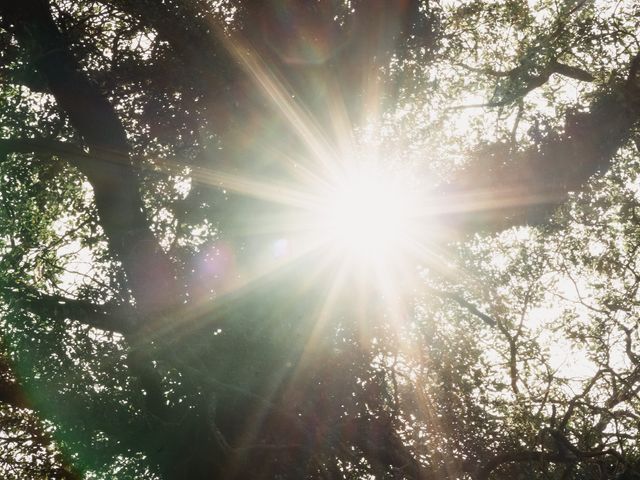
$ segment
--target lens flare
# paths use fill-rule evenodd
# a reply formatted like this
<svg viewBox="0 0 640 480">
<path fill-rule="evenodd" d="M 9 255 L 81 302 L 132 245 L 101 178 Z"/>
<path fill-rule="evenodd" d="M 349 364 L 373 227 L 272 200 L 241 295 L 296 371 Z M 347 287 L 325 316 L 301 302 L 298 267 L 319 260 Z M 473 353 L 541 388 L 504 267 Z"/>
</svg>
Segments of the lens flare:
<svg viewBox="0 0 640 480">
<path fill-rule="evenodd" d="M 408 189 L 402 189 L 393 179 L 387 178 L 380 172 L 360 171 L 348 175 L 326 193 L 325 204 L 319 213 L 319 228 L 323 230 L 327 240 L 344 255 L 360 262 L 379 261 L 390 255 L 397 254 L 403 249 L 405 241 L 411 232 L 412 200 Z"/>
</svg>

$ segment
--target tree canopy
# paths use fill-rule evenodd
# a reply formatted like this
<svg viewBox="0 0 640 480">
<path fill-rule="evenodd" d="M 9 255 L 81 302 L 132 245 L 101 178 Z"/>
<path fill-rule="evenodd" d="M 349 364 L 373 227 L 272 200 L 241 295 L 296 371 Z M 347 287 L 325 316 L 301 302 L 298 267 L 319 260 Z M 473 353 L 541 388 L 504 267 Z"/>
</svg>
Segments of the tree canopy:
<svg viewBox="0 0 640 480">
<path fill-rule="evenodd" d="M 0 477 L 8 479 L 406 479 L 410 480 L 589 479 L 640 479 L 640 389 L 640 5 L 633 0 L 235 0 L 0 0 Z"/>
</svg>

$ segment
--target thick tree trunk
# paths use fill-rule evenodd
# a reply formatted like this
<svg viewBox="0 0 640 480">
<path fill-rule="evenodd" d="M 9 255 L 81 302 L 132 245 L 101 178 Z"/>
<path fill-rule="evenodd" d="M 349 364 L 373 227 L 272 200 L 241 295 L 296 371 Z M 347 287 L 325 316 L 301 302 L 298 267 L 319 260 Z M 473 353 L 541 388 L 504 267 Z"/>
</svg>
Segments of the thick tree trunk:
<svg viewBox="0 0 640 480">
<path fill-rule="evenodd" d="M 76 162 L 93 187 L 96 207 L 111 250 L 123 266 L 139 312 L 145 317 L 164 311 L 177 302 L 176 274 L 169 258 L 164 254 L 152 232 L 140 195 L 138 174 L 131 162 L 126 133 L 112 106 L 91 80 L 84 73 L 69 51 L 65 40 L 54 22 L 47 0 L 27 0 L 20 2 L 5 2 L 0 5 L 0 13 L 32 60 L 34 66 L 46 80 L 50 91 L 88 147 L 90 155 L 86 162 Z"/>
<path fill-rule="evenodd" d="M 132 373 L 138 377 L 146 393 L 147 407 L 156 420 L 146 434 L 151 438 L 157 438 L 162 446 L 172 444 L 176 432 L 168 432 L 160 427 L 171 420 L 171 413 L 166 407 L 161 380 L 145 353 L 151 339 L 146 334 L 168 316 L 179 305 L 181 294 L 174 266 L 169 258 L 162 250 L 151 230 L 151 220 L 147 218 L 141 197 L 138 173 L 132 164 L 126 132 L 113 107 L 99 89 L 83 71 L 69 50 L 65 39 L 56 25 L 47 0 L 27 0 L 19 2 L 0 2 L 0 13 L 3 22 L 14 35 L 31 60 L 33 66 L 46 80 L 49 90 L 88 148 L 88 155 L 73 162 L 87 178 L 93 188 L 98 216 L 114 259 L 121 263 L 127 278 L 127 287 L 135 298 L 135 308 L 130 310 L 129 324 L 123 329 L 135 345 L 129 363 Z M 158 462 L 164 472 L 174 468 L 160 451 L 148 451 L 148 456 Z M 144 448 L 148 445 L 137 445 L 130 448 Z M 123 440 L 128 440 L 127 432 L 123 432 Z"/>
</svg>

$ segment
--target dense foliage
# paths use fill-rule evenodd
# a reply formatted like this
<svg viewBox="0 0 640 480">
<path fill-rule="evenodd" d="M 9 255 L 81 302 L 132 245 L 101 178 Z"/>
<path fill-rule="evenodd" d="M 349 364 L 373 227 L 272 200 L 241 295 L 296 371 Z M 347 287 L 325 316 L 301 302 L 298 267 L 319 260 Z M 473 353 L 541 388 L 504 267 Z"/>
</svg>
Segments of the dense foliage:
<svg viewBox="0 0 640 480">
<path fill-rule="evenodd" d="M 326 0 L 157 0 L 0 0 L 0 478 L 299 479 L 640 479 L 640 257 L 640 5 L 632 0 Z M 299 251 L 302 181 L 362 156 L 408 173 L 419 186 L 426 208 L 419 255 L 397 257 L 381 271 L 347 271 L 328 246 Z"/>
</svg>

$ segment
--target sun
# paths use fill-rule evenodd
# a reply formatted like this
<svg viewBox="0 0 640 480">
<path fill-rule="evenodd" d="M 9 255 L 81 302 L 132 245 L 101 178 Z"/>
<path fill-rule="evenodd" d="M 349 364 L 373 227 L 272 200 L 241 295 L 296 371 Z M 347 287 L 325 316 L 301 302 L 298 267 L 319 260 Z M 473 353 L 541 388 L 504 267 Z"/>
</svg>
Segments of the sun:
<svg viewBox="0 0 640 480">
<path fill-rule="evenodd" d="M 401 182 L 397 176 L 381 170 L 358 168 L 350 171 L 337 180 L 323 192 L 317 223 L 325 242 L 342 257 L 360 263 L 378 263 L 400 255 L 405 251 L 414 233 L 414 225 L 416 210 L 415 196 L 409 184 Z"/>
</svg>

